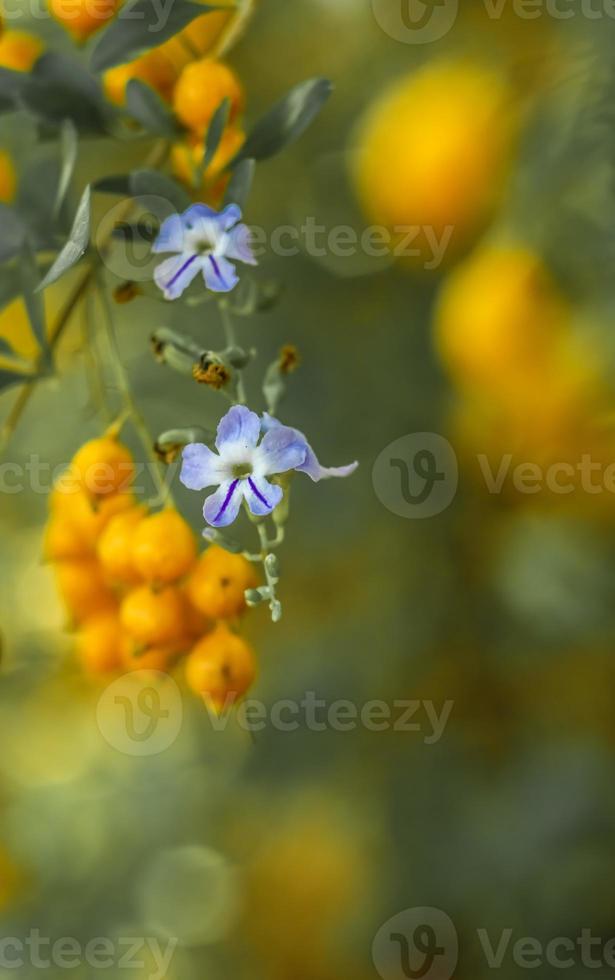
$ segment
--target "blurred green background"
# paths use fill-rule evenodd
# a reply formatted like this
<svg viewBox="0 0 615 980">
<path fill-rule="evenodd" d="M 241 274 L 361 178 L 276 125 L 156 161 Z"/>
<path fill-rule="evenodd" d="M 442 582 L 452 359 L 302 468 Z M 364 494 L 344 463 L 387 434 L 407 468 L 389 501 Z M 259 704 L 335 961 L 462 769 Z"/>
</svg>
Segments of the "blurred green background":
<svg viewBox="0 0 615 980">
<path fill-rule="evenodd" d="M 321 73 L 335 82 L 334 97 L 308 133 L 284 155 L 259 168 L 246 220 L 269 231 L 313 217 L 327 227 L 393 223 L 386 199 L 399 202 L 399 223 L 454 227 L 454 244 L 439 267 L 354 256 L 265 255 L 257 275 L 284 285 L 274 309 L 238 324 L 242 341 L 257 346 L 262 370 L 283 343 L 296 343 L 302 359 L 279 414 L 307 434 L 325 465 L 361 461 L 353 479 L 319 485 L 295 480 L 291 523 L 282 555 L 284 618 L 274 627 L 263 609 L 250 613 L 244 629 L 258 650 L 260 674 L 253 694 L 267 705 L 313 692 L 328 702 L 415 699 L 453 706 L 441 738 L 429 745 L 430 726 L 423 706 L 415 714 L 420 731 L 277 730 L 270 724 L 252 739 L 233 722 L 216 732 L 199 702 L 185 693 L 180 736 L 160 755 L 132 757 L 107 744 L 96 724 L 96 706 L 102 687 L 67 670 L 72 650 L 50 571 L 40 560 L 47 497 L 30 491 L 2 496 L 0 839 L 1 936 L 25 937 L 33 927 L 50 937 L 174 936 L 179 939 L 165 979 L 325 980 L 374 978 L 371 943 L 382 923 L 403 908 L 432 906 L 449 914 L 459 934 L 458 980 L 491 976 L 476 930 L 538 938 L 578 937 L 584 927 L 606 942 L 615 932 L 613 888 L 613 745 L 615 506 L 612 492 L 555 491 L 489 493 L 476 456 L 546 467 L 590 455 L 605 468 L 612 457 L 613 165 L 613 18 L 591 18 L 580 4 L 570 19 L 519 17 L 510 5 L 495 19 L 480 2 L 466 5 L 443 38 L 418 45 L 389 35 L 370 4 L 349 0 L 262 0 L 246 33 L 229 57 L 248 92 L 248 114 L 253 119 L 294 83 Z M 144 296 L 117 310 L 120 341 L 137 400 L 153 433 L 192 423 L 213 427 L 220 412 L 217 393 L 192 386 L 154 361 L 147 346 L 153 329 L 164 324 L 217 343 L 219 327 L 208 306 L 173 311 Z M 22 465 L 34 454 L 55 467 L 99 428 L 89 403 L 78 327 L 62 341 L 60 376 L 39 386 L 5 458 Z M 381 501 L 400 498 L 400 470 L 390 466 L 385 484 L 371 476 L 375 461 L 393 441 L 417 431 L 447 437 L 459 462 L 459 485 L 450 506 L 425 520 L 401 516 Z M 414 84 L 428 80 L 397 107 L 376 138 L 361 121 L 393 83 Z M 33 152 L 25 125 L 1 131 L 21 169 Z M 99 142 L 83 143 L 82 172 L 110 172 Z M 177 485 L 177 503 L 196 529 L 201 528 L 200 498 Z M 509 949 L 497 974 L 504 979 L 524 974 Z M 590 968 L 576 956 L 573 975 L 609 976 L 607 963 Z M 526 258 L 493 265 L 480 257 L 498 248 Z M 256 365 L 246 377 L 252 404 L 259 400 Z M 561 969 L 544 961 L 537 976 L 560 976 Z M 42 972 L 28 962 L 18 974 L 30 978 Z M 465 81 L 475 70 L 487 74 L 466 88 Z M 436 960 L 434 980 L 451 976 Z M 152 976 L 150 961 L 130 976 Z M 82 963 L 74 977 L 98 973 Z M 3 414 L 16 395 L 0 397 Z M 385 980 L 401 976 L 394 961 Z M 127 973 L 116 963 L 106 976 Z"/>
</svg>

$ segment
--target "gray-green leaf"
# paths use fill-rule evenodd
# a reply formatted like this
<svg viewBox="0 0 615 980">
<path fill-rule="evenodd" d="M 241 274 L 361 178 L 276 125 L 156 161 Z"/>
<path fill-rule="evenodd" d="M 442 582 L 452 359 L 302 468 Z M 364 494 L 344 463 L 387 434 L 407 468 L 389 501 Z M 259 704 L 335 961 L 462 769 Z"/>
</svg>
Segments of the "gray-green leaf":
<svg viewBox="0 0 615 980">
<path fill-rule="evenodd" d="M 298 139 L 320 111 L 332 92 L 332 83 L 324 78 L 316 78 L 299 83 L 260 120 L 251 132 L 236 158 L 237 162 L 251 157 L 258 161 L 269 158 L 291 143 Z"/>
<path fill-rule="evenodd" d="M 196 18 L 218 8 L 214 5 L 194 3 L 189 0 L 174 0 L 164 11 L 166 19 L 162 22 L 160 5 L 151 0 L 130 0 L 123 7 L 115 18 L 101 34 L 91 55 L 91 66 L 94 71 L 102 71 L 134 59 L 148 50 L 159 46 L 179 32 Z"/>
<path fill-rule="evenodd" d="M 91 216 L 90 212 L 91 196 L 91 191 L 88 184 L 83 194 L 77 210 L 68 240 L 56 258 L 53 264 L 38 287 L 38 291 L 43 290 L 63 276 L 68 270 L 75 266 L 84 255 L 89 243 Z"/>
<path fill-rule="evenodd" d="M 171 138 L 177 136 L 179 130 L 173 115 L 158 94 L 154 90 L 139 79 L 130 79 L 126 91 L 126 104 L 128 113 L 135 119 L 149 132 Z"/>
<path fill-rule="evenodd" d="M 235 167 L 233 171 L 225 192 L 224 205 L 235 203 L 241 208 L 245 208 L 253 180 L 255 169 L 255 159 L 244 159 Z"/>
<path fill-rule="evenodd" d="M 12 209 L 6 205 L 0 204 L 0 262 L 3 262 L 13 257 L 20 252 L 26 237 L 27 229 L 19 215 Z"/>
</svg>

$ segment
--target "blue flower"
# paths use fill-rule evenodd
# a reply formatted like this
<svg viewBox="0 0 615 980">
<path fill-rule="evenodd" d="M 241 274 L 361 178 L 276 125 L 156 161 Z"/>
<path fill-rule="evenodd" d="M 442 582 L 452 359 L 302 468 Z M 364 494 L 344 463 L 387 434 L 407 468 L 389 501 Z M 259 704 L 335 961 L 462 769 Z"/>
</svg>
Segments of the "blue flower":
<svg viewBox="0 0 615 980">
<path fill-rule="evenodd" d="M 216 490 L 206 498 L 203 511 L 206 522 L 215 527 L 229 526 L 236 518 L 243 498 L 254 516 L 267 516 L 282 501 L 283 488 L 269 482 L 268 477 L 294 470 L 306 472 L 314 481 L 333 476 L 348 476 L 359 466 L 356 462 L 345 467 L 326 469 L 321 466 L 303 434 L 266 415 L 261 422 L 258 415 L 241 405 L 236 405 L 220 420 L 215 443 L 217 454 L 203 444 L 194 443 L 185 447 L 180 480 L 188 489 L 199 490 L 216 486 Z"/>
<path fill-rule="evenodd" d="M 257 264 L 251 250 L 249 228 L 240 222 L 242 210 L 236 205 L 229 205 L 220 213 L 203 204 L 194 204 L 181 215 L 173 214 L 163 222 L 158 237 L 151 248 L 154 253 L 177 253 L 161 263 L 154 271 L 154 279 L 166 298 L 171 300 L 179 297 L 201 270 L 208 289 L 217 292 L 229 292 L 239 282 L 232 259 L 253 265 Z"/>
</svg>

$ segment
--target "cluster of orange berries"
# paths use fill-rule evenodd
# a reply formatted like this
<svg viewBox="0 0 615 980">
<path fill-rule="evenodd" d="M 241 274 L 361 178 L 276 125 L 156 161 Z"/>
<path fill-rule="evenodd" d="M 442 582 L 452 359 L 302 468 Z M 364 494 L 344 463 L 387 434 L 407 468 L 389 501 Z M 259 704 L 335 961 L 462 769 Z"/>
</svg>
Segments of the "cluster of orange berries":
<svg viewBox="0 0 615 980">
<path fill-rule="evenodd" d="M 211 55 L 232 23 L 233 9 L 224 9 L 224 2 L 219 9 L 198 17 L 174 37 L 130 62 L 108 70 L 103 78 L 107 99 L 120 106 L 125 103 L 127 85 L 134 78 L 150 86 L 166 101 L 171 104 L 178 119 L 188 129 L 188 135 L 172 148 L 171 163 L 175 176 L 191 190 L 196 199 L 217 204 L 226 186 L 225 168 L 242 146 L 245 136 L 237 121 L 244 104 L 243 89 L 235 73 L 226 65 Z M 117 13 L 122 0 L 50 0 L 50 8 L 56 19 L 66 27 L 76 41 L 83 42 Z M 229 100 L 228 122 L 216 152 L 203 173 L 199 173 L 204 155 L 204 137 L 214 113 L 225 98 Z"/>
<path fill-rule="evenodd" d="M 244 559 L 212 544 L 199 557 L 195 535 L 180 514 L 170 506 L 153 514 L 134 497 L 134 462 L 130 451 L 114 437 L 104 436 L 83 444 L 52 492 L 45 541 L 45 558 L 54 565 L 57 584 L 73 628 L 77 629 L 77 652 L 85 672 L 96 675 L 142 669 L 169 672 L 183 659 L 188 687 L 210 701 L 217 710 L 223 710 L 248 690 L 256 674 L 254 653 L 245 640 L 228 625 L 246 610 L 244 591 L 256 584 L 253 567 Z"/>
</svg>

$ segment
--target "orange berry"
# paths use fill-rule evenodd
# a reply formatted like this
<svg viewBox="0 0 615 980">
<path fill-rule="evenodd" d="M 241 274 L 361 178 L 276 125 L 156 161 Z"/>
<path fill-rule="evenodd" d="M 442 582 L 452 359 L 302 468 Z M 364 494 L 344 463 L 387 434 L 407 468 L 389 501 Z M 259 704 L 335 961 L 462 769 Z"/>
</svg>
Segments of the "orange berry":
<svg viewBox="0 0 615 980">
<path fill-rule="evenodd" d="M 177 644 L 166 646 L 153 646 L 142 652 L 139 651 L 139 645 L 129 636 L 124 636 L 121 645 L 121 664 L 127 670 L 136 670 L 145 669 L 166 672 L 172 667 L 178 656 L 179 652 Z"/>
<path fill-rule="evenodd" d="M 99 564 L 92 560 L 73 560 L 61 562 L 54 567 L 59 590 L 68 611 L 78 623 L 89 617 L 102 612 L 106 612 L 116 607 L 115 597 L 105 582 Z"/>
<path fill-rule="evenodd" d="M 167 583 L 175 581 L 187 573 L 195 561 L 197 552 L 195 537 L 190 527 L 177 511 L 168 508 L 158 513 L 147 517 L 135 529 L 132 546 L 132 558 L 134 566 L 142 577 L 150 582 Z"/>
<path fill-rule="evenodd" d="M 185 605 L 181 593 L 174 586 L 168 586 L 159 591 L 155 591 L 148 586 L 142 586 L 130 592 L 122 602 L 120 614 L 123 627 L 138 644 L 145 646 L 165 646 L 179 640 L 184 634 Z"/>
<path fill-rule="evenodd" d="M 151 86 L 165 101 L 171 101 L 173 90 L 178 78 L 182 66 L 176 66 L 172 60 L 165 51 L 164 46 L 154 49 L 131 62 L 109 69 L 104 76 L 104 87 L 107 98 L 112 102 L 120 106 L 125 105 L 126 89 L 129 81 L 137 79 Z"/>
<path fill-rule="evenodd" d="M 62 24 L 76 41 L 83 42 L 108 22 L 116 13 L 120 5 L 120 0 L 49 0 L 49 8 L 52 15 L 58 22 Z"/>
<path fill-rule="evenodd" d="M 70 469 L 76 481 L 93 497 L 105 496 L 126 490 L 134 477 L 134 463 L 132 455 L 126 447 L 113 438 L 103 437 L 88 441 L 79 449 L 73 458 Z"/>
<path fill-rule="evenodd" d="M 253 649 L 243 638 L 230 631 L 226 624 L 219 624 L 214 631 L 204 638 L 193 648 L 186 661 L 186 675 L 187 683 L 194 692 L 208 698 L 216 709 L 220 711 L 229 706 L 250 688 L 256 676 L 256 665 Z"/>
<path fill-rule="evenodd" d="M 22 31 L 10 30 L 4 32 L 0 37 L 0 67 L 18 71 L 29 72 L 43 51 L 43 43 L 39 38 Z"/>
<path fill-rule="evenodd" d="M 91 544 L 93 550 L 101 533 L 111 518 L 117 514 L 135 507 L 135 497 L 130 493 L 120 493 L 94 500 L 79 486 L 75 489 L 67 483 L 58 485 L 52 494 L 50 505 L 53 515 L 64 518 L 72 523 L 83 539 Z"/>
<path fill-rule="evenodd" d="M 109 579 L 127 583 L 132 583 L 138 580 L 139 576 L 134 567 L 132 559 L 132 543 L 137 526 L 145 517 L 145 507 L 131 507 L 115 515 L 110 519 L 100 535 L 97 548 L 98 557 L 102 567 Z"/>
<path fill-rule="evenodd" d="M 236 126 L 228 126 L 225 130 L 215 154 L 195 186 L 195 177 L 204 155 L 204 146 L 203 139 L 193 134 L 188 136 L 185 141 L 174 145 L 171 155 L 171 165 L 174 173 L 192 192 L 194 198 L 204 202 L 217 203 L 224 192 L 230 174 L 223 171 L 240 149 L 245 140 L 245 133 Z"/>
<path fill-rule="evenodd" d="M 50 561 L 77 560 L 92 557 L 92 544 L 81 532 L 77 525 L 68 518 L 62 515 L 56 515 L 51 517 L 46 529 L 43 553 L 46 560 Z"/>
<path fill-rule="evenodd" d="M 15 197 L 17 182 L 15 170 L 12 160 L 8 153 L 0 149 L 0 202 L 5 203 L 10 203 Z"/>
<path fill-rule="evenodd" d="M 187 65 L 182 72 L 175 87 L 173 98 L 174 109 L 178 117 L 187 127 L 200 135 L 204 135 L 215 112 L 225 98 L 230 100 L 230 121 L 234 119 L 241 110 L 244 100 L 243 88 L 236 75 L 227 65 L 210 58 L 205 58 Z"/>
<path fill-rule="evenodd" d="M 253 566 L 240 555 L 234 555 L 219 546 L 211 545 L 201 556 L 187 583 L 187 593 L 194 606 L 211 619 L 225 619 L 239 615 L 245 608 L 245 590 L 256 586 L 257 579 Z"/>
<path fill-rule="evenodd" d="M 117 611 L 99 614 L 87 620 L 77 637 L 77 653 L 80 661 L 86 672 L 93 674 L 103 674 L 115 671 L 121 666 L 121 627 Z"/>
</svg>

